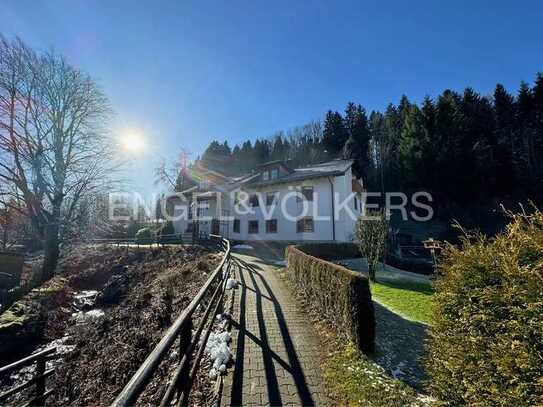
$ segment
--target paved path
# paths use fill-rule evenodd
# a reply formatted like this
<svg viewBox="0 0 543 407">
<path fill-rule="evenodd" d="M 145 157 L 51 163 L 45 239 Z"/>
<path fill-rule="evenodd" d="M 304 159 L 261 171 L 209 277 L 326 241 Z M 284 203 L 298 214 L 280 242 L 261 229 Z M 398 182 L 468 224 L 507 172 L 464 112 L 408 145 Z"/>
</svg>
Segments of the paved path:
<svg viewBox="0 0 543 407">
<path fill-rule="evenodd" d="M 319 365 L 319 343 L 313 332 L 311 323 L 307 322 L 307 316 L 300 311 L 284 284 L 276 274 L 277 268 L 255 257 L 234 254 L 236 278 L 241 283 L 236 294 L 233 314 L 232 349 L 235 356 L 235 362 L 225 379 L 221 402 L 222 406 L 271 405 L 332 405 L 324 394 L 322 374 Z"/>
</svg>

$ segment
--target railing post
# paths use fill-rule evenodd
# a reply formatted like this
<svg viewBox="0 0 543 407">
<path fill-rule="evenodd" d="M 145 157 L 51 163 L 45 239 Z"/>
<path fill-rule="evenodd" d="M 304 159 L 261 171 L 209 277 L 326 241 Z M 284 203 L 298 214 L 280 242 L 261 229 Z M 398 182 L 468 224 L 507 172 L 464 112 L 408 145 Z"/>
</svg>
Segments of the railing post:
<svg viewBox="0 0 543 407">
<path fill-rule="evenodd" d="M 44 376 L 46 368 L 46 359 L 44 355 L 36 360 L 36 375 L 37 379 L 36 384 L 36 395 L 35 402 L 36 400 L 36 405 L 41 406 L 45 405 L 45 401 L 44 396 L 46 389 L 45 377 Z"/>
<path fill-rule="evenodd" d="M 185 354 L 188 362 L 190 362 L 191 355 L 188 351 L 191 344 L 192 338 L 192 330 L 193 326 L 192 317 L 193 316 L 189 317 L 181 331 L 179 338 L 179 358 L 180 364 L 182 360 Z M 178 391 L 180 395 L 184 391 L 187 383 L 190 370 L 190 363 L 186 363 L 185 367 L 181 373 L 178 383 Z"/>
</svg>

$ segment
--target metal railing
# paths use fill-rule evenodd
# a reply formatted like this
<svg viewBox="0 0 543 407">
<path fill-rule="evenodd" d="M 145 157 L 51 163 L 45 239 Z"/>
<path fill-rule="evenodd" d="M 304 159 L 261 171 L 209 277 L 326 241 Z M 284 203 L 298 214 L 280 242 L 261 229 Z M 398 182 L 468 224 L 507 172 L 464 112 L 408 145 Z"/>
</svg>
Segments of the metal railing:
<svg viewBox="0 0 543 407">
<path fill-rule="evenodd" d="M 46 370 L 46 361 L 55 358 L 56 347 L 52 347 L 36 353 L 8 365 L 0 368 L 0 378 L 31 364 L 36 363 L 36 367 L 35 374 L 33 378 L 21 384 L 14 387 L 0 395 L 0 405 L 4 405 L 6 400 L 31 386 L 35 385 L 34 397 L 24 405 L 45 405 L 46 398 L 52 393 L 52 389 L 46 390 L 46 378 L 50 376 L 55 372 L 55 368 Z"/>
<path fill-rule="evenodd" d="M 230 272 L 230 242 L 218 235 L 209 235 L 209 240 L 224 252 L 223 258 L 199 292 L 167 331 L 114 401 L 112 406 L 127 406 L 134 405 L 161 364 L 169 353 L 176 341 L 178 341 L 179 357 L 179 363 L 174 373 L 166 387 L 160 403 L 161 406 L 170 405 L 175 398 L 177 405 L 187 405 L 189 393 L 201 359 L 203 355 L 216 316 L 220 311 L 228 277 Z M 200 305 L 204 305 L 205 309 L 194 332 L 192 331 L 194 315 Z M 192 356 L 199 344 L 196 355 Z"/>
<path fill-rule="evenodd" d="M 105 238 L 91 239 L 86 242 L 90 243 L 115 245 L 119 247 L 142 246 L 152 246 L 156 245 L 158 246 L 168 244 L 201 244 L 205 245 L 212 241 L 211 236 L 217 236 L 215 235 L 210 235 L 202 232 L 197 235 L 190 233 L 186 233 L 161 235 L 145 238 Z"/>
</svg>

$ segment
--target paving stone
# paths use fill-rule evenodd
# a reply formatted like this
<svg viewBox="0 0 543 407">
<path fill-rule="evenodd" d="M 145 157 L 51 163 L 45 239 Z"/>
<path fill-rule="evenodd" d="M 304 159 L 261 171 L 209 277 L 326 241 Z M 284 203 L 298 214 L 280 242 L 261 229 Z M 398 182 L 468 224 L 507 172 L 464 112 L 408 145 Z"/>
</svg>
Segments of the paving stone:
<svg viewBox="0 0 543 407">
<path fill-rule="evenodd" d="M 234 303 L 233 319 L 234 323 L 232 349 L 237 359 L 225 378 L 221 406 L 252 405 L 332 405 L 331 401 L 324 396 L 322 374 L 319 363 L 319 344 L 310 324 L 276 274 L 277 268 L 264 264 L 256 258 L 236 254 L 235 278 L 240 282 Z"/>
</svg>

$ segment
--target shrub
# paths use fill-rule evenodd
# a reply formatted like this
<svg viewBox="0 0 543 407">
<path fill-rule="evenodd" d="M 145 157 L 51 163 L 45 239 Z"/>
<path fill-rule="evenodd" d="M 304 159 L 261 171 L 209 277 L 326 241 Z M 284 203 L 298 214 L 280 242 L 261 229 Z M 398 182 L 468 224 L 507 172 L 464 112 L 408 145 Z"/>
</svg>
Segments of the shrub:
<svg viewBox="0 0 543 407">
<path fill-rule="evenodd" d="M 307 300 L 308 304 L 335 328 L 342 335 L 350 339 L 363 351 L 367 353 L 374 351 L 375 324 L 374 311 L 368 281 L 363 275 L 351 271 L 343 267 L 313 256 L 305 252 L 318 253 L 319 244 L 309 244 L 311 245 L 290 246 L 286 248 L 287 270 L 287 276 L 293 284 L 296 291 Z"/>
<path fill-rule="evenodd" d="M 368 266 L 368 274 L 371 281 L 375 283 L 375 275 L 379 262 L 382 261 L 385 254 L 386 243 L 389 229 L 388 222 L 384 213 L 376 211 L 360 216 L 357 222 L 355 232 L 362 257 L 366 258 Z"/>
<path fill-rule="evenodd" d="M 391 253 L 387 253 L 385 257 L 385 261 L 388 265 L 407 271 L 425 275 L 432 275 L 434 272 L 434 267 L 432 263 L 428 261 L 423 259 L 401 258 Z"/>
<path fill-rule="evenodd" d="M 360 252 L 356 244 L 347 242 L 343 243 L 308 243 L 303 245 L 303 252 L 312 256 L 327 260 L 337 260 L 351 258 L 356 258 L 360 257 Z"/>
<path fill-rule="evenodd" d="M 174 226 L 172 221 L 167 221 L 167 222 L 163 224 L 159 232 L 161 236 L 167 235 L 171 235 L 175 234 L 175 231 Z"/>
<path fill-rule="evenodd" d="M 135 236 L 136 242 L 137 243 L 143 244 L 150 243 L 152 240 L 152 233 L 150 229 L 148 228 L 143 228 L 138 230 Z"/>
<path fill-rule="evenodd" d="M 434 323 L 429 332 L 428 355 L 426 363 L 430 378 L 428 386 L 431 393 L 451 405 L 486 405 L 519 406 L 543 404 L 543 288 L 543 214 L 538 211 L 530 216 L 515 214 L 504 232 L 491 239 L 475 234 L 465 235 L 459 248 L 449 245 L 445 249 L 439 275 L 435 284 L 435 300 Z"/>
</svg>

